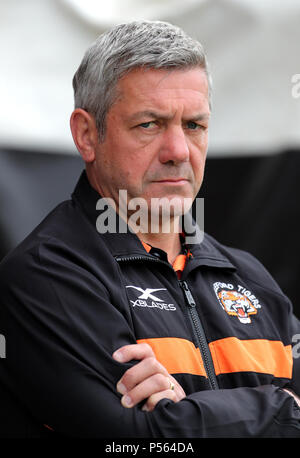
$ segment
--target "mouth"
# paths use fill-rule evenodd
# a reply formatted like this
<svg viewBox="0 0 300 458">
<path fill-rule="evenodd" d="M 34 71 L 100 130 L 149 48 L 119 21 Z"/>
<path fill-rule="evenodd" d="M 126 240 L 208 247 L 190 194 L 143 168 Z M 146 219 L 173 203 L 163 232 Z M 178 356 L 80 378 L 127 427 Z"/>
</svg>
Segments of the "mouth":
<svg viewBox="0 0 300 458">
<path fill-rule="evenodd" d="M 180 185 L 185 184 L 189 181 L 185 178 L 181 178 L 181 177 L 179 178 L 167 178 L 155 181 L 157 183 L 165 184 L 169 184 Z"/>
</svg>

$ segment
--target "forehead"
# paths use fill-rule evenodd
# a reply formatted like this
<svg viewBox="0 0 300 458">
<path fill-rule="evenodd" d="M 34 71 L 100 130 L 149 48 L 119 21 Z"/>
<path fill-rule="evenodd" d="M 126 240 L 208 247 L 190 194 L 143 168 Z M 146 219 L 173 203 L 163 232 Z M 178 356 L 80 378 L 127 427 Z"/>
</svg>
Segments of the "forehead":
<svg viewBox="0 0 300 458">
<path fill-rule="evenodd" d="M 207 77 L 203 69 L 199 68 L 181 70 L 143 69 L 139 68 L 133 70 L 121 78 L 117 85 L 118 97 L 117 101 L 118 109 L 128 113 L 134 110 L 149 110 L 154 109 L 169 110 L 174 108 L 186 111 L 202 111 L 209 114 L 209 90 Z"/>
</svg>

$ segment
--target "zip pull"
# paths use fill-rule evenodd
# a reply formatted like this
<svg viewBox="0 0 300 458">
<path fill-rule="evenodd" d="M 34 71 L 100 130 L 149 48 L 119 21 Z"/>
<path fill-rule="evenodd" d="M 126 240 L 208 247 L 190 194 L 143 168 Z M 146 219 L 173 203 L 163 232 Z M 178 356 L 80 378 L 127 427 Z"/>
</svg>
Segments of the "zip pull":
<svg viewBox="0 0 300 458">
<path fill-rule="evenodd" d="M 186 282 L 187 281 L 181 281 L 180 283 L 184 292 L 189 306 L 195 308 L 196 306 L 196 304 L 189 288 Z"/>
</svg>

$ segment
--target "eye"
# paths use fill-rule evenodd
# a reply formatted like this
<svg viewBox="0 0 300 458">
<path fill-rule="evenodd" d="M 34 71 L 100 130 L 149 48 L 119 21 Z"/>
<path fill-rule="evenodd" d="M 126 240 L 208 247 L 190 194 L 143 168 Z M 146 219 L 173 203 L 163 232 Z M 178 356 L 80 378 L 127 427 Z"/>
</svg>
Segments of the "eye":
<svg viewBox="0 0 300 458">
<path fill-rule="evenodd" d="M 156 123 L 153 121 L 147 121 L 149 122 L 145 122 L 138 125 L 140 126 L 137 127 L 141 127 L 145 129 L 148 129 L 152 127 L 152 128 L 156 126 Z"/>
<path fill-rule="evenodd" d="M 197 122 L 192 121 L 188 121 L 187 124 L 187 128 L 193 130 L 201 129 L 205 129 L 205 126 L 195 123 Z"/>
</svg>

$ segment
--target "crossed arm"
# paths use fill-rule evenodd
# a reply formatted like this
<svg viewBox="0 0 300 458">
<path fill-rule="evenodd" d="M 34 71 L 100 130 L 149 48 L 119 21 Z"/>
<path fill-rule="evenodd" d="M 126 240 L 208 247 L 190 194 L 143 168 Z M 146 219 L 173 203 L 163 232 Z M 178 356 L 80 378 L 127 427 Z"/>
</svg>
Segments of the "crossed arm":
<svg viewBox="0 0 300 458">
<path fill-rule="evenodd" d="M 7 282 L 8 273 L 0 272 L 0 287 L 3 299 L 0 309 L 1 332 L 11 344 L 7 356 L 0 366 L 0 382 L 9 389 L 39 424 L 47 424 L 57 433 L 68 436 L 91 437 L 296 437 L 300 436 L 300 414 L 291 395 L 273 385 L 195 392 L 186 396 L 179 384 L 156 359 L 150 347 L 135 343 L 135 336 L 120 311 L 111 305 L 111 299 L 104 294 L 99 300 L 99 282 L 88 276 L 88 289 L 84 280 L 77 282 L 77 271 L 72 275 L 72 270 L 62 269 L 60 256 L 53 265 L 53 261 L 33 266 L 38 273 L 33 296 L 28 281 L 13 264 L 10 268 L 12 278 Z M 298 362 L 293 379 L 299 385 L 300 367 Z M 126 344 L 115 352 L 116 338 Z M 112 334 L 107 322 L 114 322 L 116 333 Z M 299 332 L 298 321 L 290 334 Z M 133 406 L 141 403 L 146 413 Z M 99 301 L 101 306 L 101 319 L 99 324 Z M 121 405 L 117 390 L 122 393 Z M 32 260 L 37 262 L 40 258 L 32 256 Z M 85 308 L 77 297 L 85 302 Z M 175 385 L 172 390 L 170 381 Z M 132 360 L 139 362 L 132 365 Z"/>
<path fill-rule="evenodd" d="M 136 365 L 127 370 L 117 384 L 117 391 L 122 395 L 121 402 L 124 407 L 131 408 L 143 401 L 145 402 L 141 410 L 152 411 L 158 402 L 164 398 L 177 402 L 185 398 L 185 392 L 179 383 L 168 372 L 162 364 L 158 362 L 151 347 L 147 344 L 142 344 L 133 344 L 124 346 L 114 352 L 113 357 L 116 361 L 124 363 L 133 360 L 141 360 Z M 293 397 L 300 408 L 300 398 L 292 390 L 286 389 L 282 389 Z"/>
</svg>

